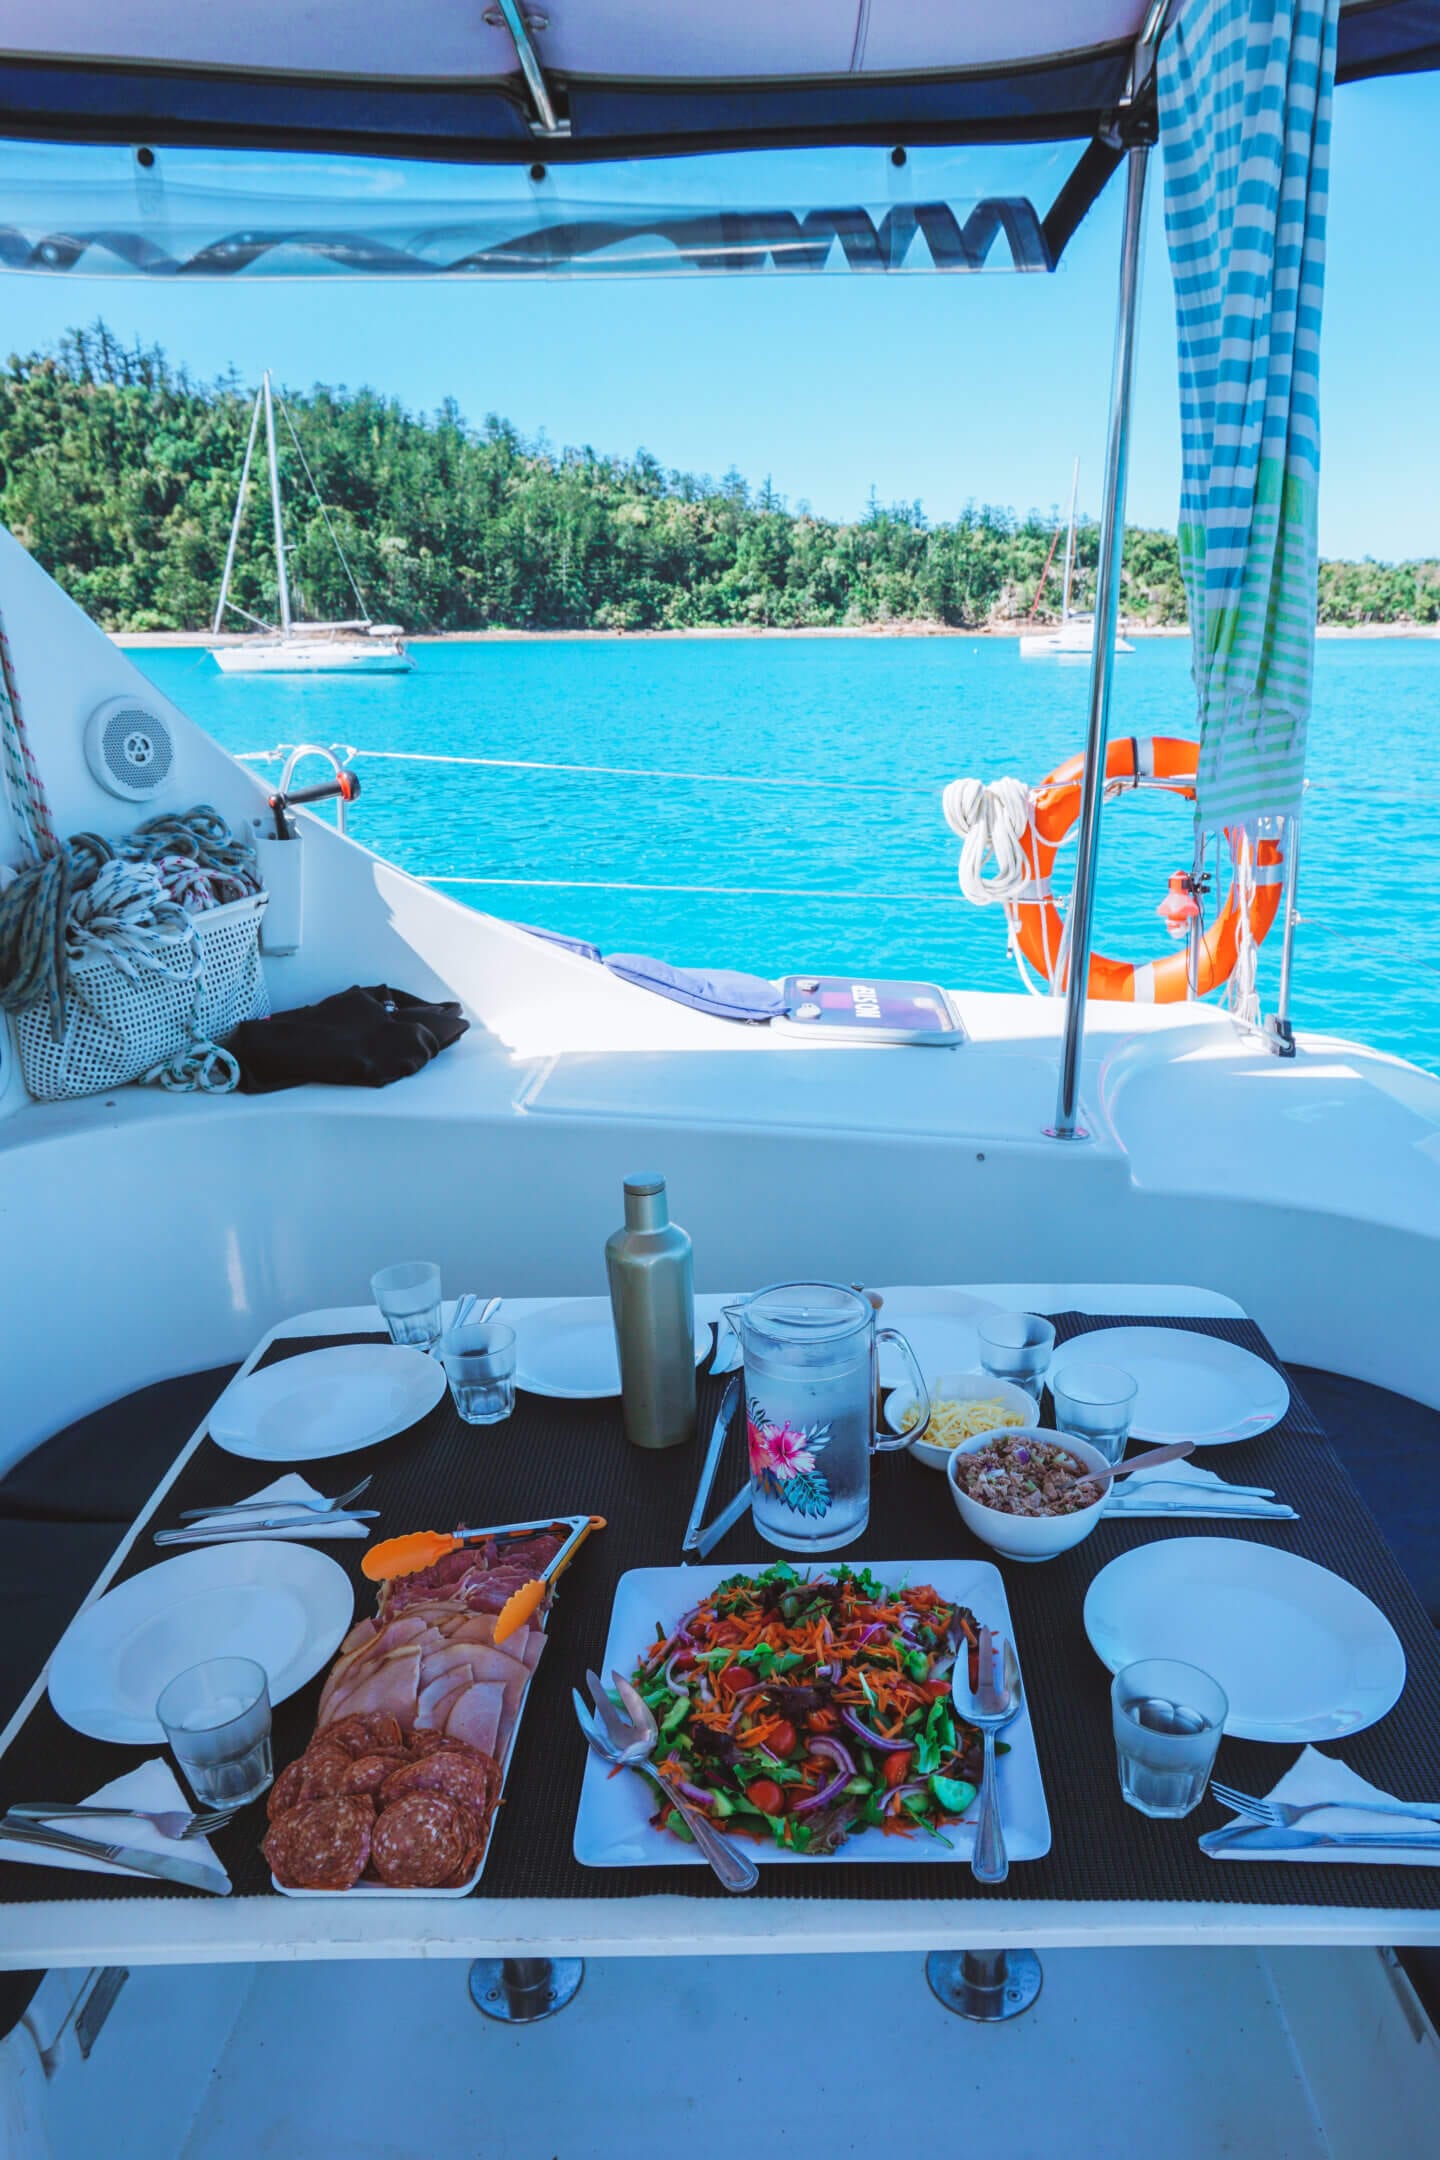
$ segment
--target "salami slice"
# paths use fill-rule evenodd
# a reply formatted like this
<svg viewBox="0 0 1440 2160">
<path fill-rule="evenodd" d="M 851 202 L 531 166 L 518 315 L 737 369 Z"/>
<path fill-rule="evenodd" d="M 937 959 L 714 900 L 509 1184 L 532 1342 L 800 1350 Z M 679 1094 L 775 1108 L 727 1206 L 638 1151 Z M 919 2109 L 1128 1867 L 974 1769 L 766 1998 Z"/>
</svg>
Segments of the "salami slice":
<svg viewBox="0 0 1440 2160">
<path fill-rule="evenodd" d="M 488 1822 L 461 1805 L 460 1812 L 467 1822 L 467 1846 L 461 1861 L 453 1874 L 439 1887 L 448 1888 L 461 1888 L 467 1885 L 476 1874 L 484 1854 L 488 1830 Z"/>
<path fill-rule="evenodd" d="M 388 1805 L 375 1823 L 370 1856 L 377 1877 L 394 1887 L 423 1888 L 437 1887 L 455 1874 L 471 1841 L 467 1822 L 456 1804 L 438 1793 L 411 1793 Z"/>
<path fill-rule="evenodd" d="M 306 1802 L 339 1796 L 344 1789 L 352 1758 L 345 1748 L 312 1742 L 300 1762 L 304 1775 L 300 1798 Z"/>
<path fill-rule="evenodd" d="M 438 1751 L 462 1751 L 468 1746 L 457 1737 L 429 1728 L 416 1727 L 406 1736 L 405 1747 L 407 1755 L 412 1759 L 419 1759 Z"/>
<path fill-rule="evenodd" d="M 387 1806 L 410 1793 L 426 1791 L 438 1793 L 465 1806 L 483 1820 L 488 1816 L 494 1793 L 498 1788 L 498 1768 L 491 1759 L 469 1751 L 439 1750 L 394 1769 L 383 1781 L 380 1804 Z"/>
<path fill-rule="evenodd" d="M 265 1839 L 263 1849 L 277 1880 L 293 1888 L 344 1891 L 358 1880 L 370 1858 L 374 1817 L 373 1801 L 366 1795 L 349 1795 L 303 1803 L 280 1817 Z"/>
<path fill-rule="evenodd" d="M 390 1749 L 357 1756 L 350 1760 L 347 1773 L 339 1789 L 344 1794 L 378 1793 L 388 1778 L 400 1768 L 407 1765 L 407 1758 L 401 1749 Z"/>
<path fill-rule="evenodd" d="M 272 1824 L 283 1814 L 300 1803 L 304 1796 L 305 1763 L 302 1757 L 282 1769 L 271 1788 L 267 1800 L 267 1815 Z"/>
<path fill-rule="evenodd" d="M 398 1720 L 390 1713 L 361 1711 L 347 1714 L 320 1728 L 311 1744 L 320 1743 L 342 1747 L 353 1756 L 403 1745 L 403 1734 Z"/>
</svg>

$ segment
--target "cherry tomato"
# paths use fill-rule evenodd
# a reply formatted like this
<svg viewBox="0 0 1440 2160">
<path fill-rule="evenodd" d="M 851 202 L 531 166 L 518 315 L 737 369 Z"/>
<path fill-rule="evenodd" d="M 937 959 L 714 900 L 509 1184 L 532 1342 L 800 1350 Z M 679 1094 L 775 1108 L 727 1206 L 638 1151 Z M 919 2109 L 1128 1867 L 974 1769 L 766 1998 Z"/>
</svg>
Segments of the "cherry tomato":
<svg viewBox="0 0 1440 2160">
<path fill-rule="evenodd" d="M 769 1779 L 760 1779 L 751 1784 L 746 1791 L 751 1804 L 767 1815 L 774 1816 L 784 1812 L 784 1793 L 779 1785 Z"/>
<path fill-rule="evenodd" d="M 883 1772 L 885 1786 L 889 1789 L 897 1788 L 906 1782 L 914 1757 L 913 1748 L 886 1754 Z"/>
<path fill-rule="evenodd" d="M 732 1696 L 756 1683 L 753 1671 L 738 1663 L 721 1670 L 716 1683 L 718 1692 Z"/>
<path fill-rule="evenodd" d="M 797 1744 L 797 1735 L 794 1727 L 789 1721 L 781 1719 L 774 1727 L 766 1744 L 772 1752 L 783 1759 L 793 1755 Z"/>
</svg>

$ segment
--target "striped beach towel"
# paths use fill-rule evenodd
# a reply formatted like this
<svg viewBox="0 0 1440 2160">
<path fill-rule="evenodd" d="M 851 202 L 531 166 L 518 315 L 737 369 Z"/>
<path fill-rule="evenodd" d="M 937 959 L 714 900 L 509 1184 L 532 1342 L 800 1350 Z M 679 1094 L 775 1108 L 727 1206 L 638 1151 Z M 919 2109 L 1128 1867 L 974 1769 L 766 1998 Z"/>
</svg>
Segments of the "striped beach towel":
<svg viewBox="0 0 1440 2160">
<path fill-rule="evenodd" d="M 1175 288 L 1180 365 L 1183 470 L 1179 542 L 1191 622 L 1200 738 L 1196 823 L 1204 829 L 1299 811 L 1311 701 L 1317 592 L 1318 374 L 1331 122 L 1339 0 L 1191 0 L 1164 38 L 1157 69 L 1167 228 Z"/>
</svg>

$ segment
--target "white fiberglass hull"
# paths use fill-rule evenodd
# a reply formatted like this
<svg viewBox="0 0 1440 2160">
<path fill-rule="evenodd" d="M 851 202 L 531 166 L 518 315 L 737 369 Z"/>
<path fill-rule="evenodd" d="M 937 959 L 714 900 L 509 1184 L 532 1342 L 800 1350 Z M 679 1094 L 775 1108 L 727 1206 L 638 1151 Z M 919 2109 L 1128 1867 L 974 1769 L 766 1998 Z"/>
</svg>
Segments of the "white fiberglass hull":
<svg viewBox="0 0 1440 2160">
<path fill-rule="evenodd" d="M 298 637 L 211 648 L 212 657 L 223 672 L 236 674 L 311 673 L 394 673 L 411 671 L 413 663 L 400 640 L 303 638 Z"/>
<path fill-rule="evenodd" d="M 1019 644 L 1021 657 L 1089 657 L 1094 651 L 1094 624 L 1089 618 L 1073 618 L 1053 631 L 1022 635 Z M 1113 650 L 1118 655 L 1134 654 L 1134 645 L 1117 633 Z"/>
</svg>

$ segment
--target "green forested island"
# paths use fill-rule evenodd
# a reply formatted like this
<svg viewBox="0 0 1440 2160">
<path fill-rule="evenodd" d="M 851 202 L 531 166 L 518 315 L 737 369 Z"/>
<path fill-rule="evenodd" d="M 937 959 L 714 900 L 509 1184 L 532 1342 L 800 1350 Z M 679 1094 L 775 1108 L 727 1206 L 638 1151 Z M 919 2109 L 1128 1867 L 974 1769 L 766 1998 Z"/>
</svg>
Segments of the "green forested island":
<svg viewBox="0 0 1440 2160">
<path fill-rule="evenodd" d="M 645 449 L 627 458 L 527 441 L 499 416 L 472 428 L 451 401 L 432 416 L 415 416 L 373 391 L 320 388 L 285 398 L 321 497 L 374 613 L 416 630 L 827 627 L 928 623 L 967 628 L 1010 624 L 1029 614 L 1056 534 L 1055 517 L 972 504 L 953 522 L 931 523 L 919 504 L 872 504 L 857 523 L 830 522 L 731 471 L 718 480 L 667 470 Z M 0 520 L 107 630 L 187 630 L 210 624 L 254 395 L 234 378 L 199 384 L 156 349 L 128 349 L 101 323 L 68 333 L 53 352 L 11 357 L 0 380 Z M 1440 622 L 1440 561 L 1383 564 L 1370 561 L 1322 564 L 1319 619 L 1326 624 Z M 349 617 L 355 602 L 282 422 L 280 452 L 293 583 L 311 619 Z M 1130 527 L 1125 540 L 1123 611 L 1137 623 L 1182 623 L 1186 608 L 1173 533 Z M 232 596 L 265 620 L 275 615 L 274 555 L 261 492 L 253 492 Z M 1092 523 L 1079 531 L 1077 606 L 1090 601 L 1097 533 Z M 1058 555 L 1038 615 L 1044 621 L 1058 609 Z"/>
</svg>

